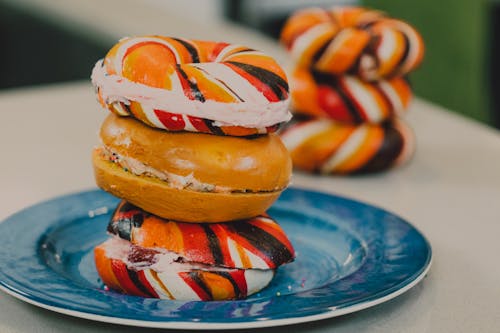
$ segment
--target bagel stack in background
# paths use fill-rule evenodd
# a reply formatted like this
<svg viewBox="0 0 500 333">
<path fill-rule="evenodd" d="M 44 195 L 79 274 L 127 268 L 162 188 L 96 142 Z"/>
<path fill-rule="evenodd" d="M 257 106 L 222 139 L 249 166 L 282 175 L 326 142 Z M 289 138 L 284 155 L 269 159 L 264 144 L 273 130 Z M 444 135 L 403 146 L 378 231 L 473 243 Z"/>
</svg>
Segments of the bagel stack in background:
<svg viewBox="0 0 500 333">
<path fill-rule="evenodd" d="M 405 76 L 422 62 L 424 51 L 423 39 L 415 29 L 403 21 L 391 18 L 379 11 L 358 7 L 334 7 L 329 9 L 309 8 L 298 11 L 291 16 L 285 24 L 281 34 L 281 41 L 290 53 L 294 66 L 290 76 L 292 107 L 296 117 L 280 135 L 291 154 L 294 167 L 310 172 L 346 174 L 374 172 L 384 170 L 408 161 L 413 156 L 415 139 L 412 131 L 402 118 L 412 98 L 412 90 Z"/>
<path fill-rule="evenodd" d="M 100 104 L 111 112 L 101 126 L 100 135 L 102 145 L 94 149 L 92 158 L 97 186 L 122 199 L 112 216 L 107 229 L 111 237 L 94 250 L 97 271 L 107 287 L 130 295 L 183 300 L 216 300 L 239 299 L 259 291 L 269 283 L 278 267 L 293 260 L 295 255 L 293 247 L 283 230 L 266 212 L 290 181 L 292 164 L 287 150 L 275 131 L 292 117 L 288 109 L 288 84 L 284 70 L 270 57 L 248 47 L 217 42 L 190 40 L 158 36 L 122 38 L 94 68 L 91 78 Z"/>
</svg>

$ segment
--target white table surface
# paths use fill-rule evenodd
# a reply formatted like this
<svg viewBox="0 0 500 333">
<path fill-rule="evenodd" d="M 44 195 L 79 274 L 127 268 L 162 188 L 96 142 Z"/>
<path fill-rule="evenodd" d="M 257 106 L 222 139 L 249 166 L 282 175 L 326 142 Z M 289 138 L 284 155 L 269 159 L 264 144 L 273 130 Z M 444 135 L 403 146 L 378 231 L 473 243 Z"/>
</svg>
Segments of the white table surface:
<svg viewBox="0 0 500 333">
<path fill-rule="evenodd" d="M 349 315 L 291 327 L 263 329 L 262 332 L 285 332 L 289 330 L 306 332 L 500 332 L 500 267 L 498 263 L 500 250 L 500 133 L 494 130 L 417 99 L 413 104 L 407 118 L 417 135 L 417 154 L 409 165 L 380 174 L 354 177 L 323 177 L 294 173 L 293 185 L 344 195 L 383 207 L 409 220 L 427 236 L 433 247 L 434 261 L 428 277 L 408 292 L 386 303 Z M 31 88 L 0 91 L 0 153 L 1 158 L 0 187 L 0 220 L 22 208 L 52 197 L 94 187 L 89 151 L 97 142 L 98 128 L 106 113 L 99 109 L 88 81 Z M 55 313 L 26 304 L 0 291 L 0 333 L 51 332 L 148 332 L 158 331 L 88 321 Z M 283 57 L 283 53 L 270 41 L 239 28 L 223 26 L 203 29 L 203 38 L 235 40 Z M 118 21 L 127 19 L 126 15 L 110 23 L 109 35 L 120 33 Z M 145 28 L 138 25 L 122 35 L 144 33 Z M 186 21 L 174 19 L 178 25 L 184 24 L 191 38 L 193 34 Z M 150 29 L 155 28 L 158 18 L 151 11 Z M 177 36 L 182 29 L 177 25 L 173 30 Z M 84 26 L 89 22 L 82 19 L 78 24 Z M 114 3 L 106 0 L 104 4 Z"/>
</svg>

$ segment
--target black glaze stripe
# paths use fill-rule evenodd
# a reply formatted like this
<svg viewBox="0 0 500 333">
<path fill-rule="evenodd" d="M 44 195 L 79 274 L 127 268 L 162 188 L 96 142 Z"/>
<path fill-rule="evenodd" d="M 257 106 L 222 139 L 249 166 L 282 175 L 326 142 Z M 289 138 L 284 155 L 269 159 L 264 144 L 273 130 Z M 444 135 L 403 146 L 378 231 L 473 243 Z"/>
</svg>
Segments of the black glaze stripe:
<svg viewBox="0 0 500 333">
<path fill-rule="evenodd" d="M 138 212 L 129 217 L 124 217 L 119 219 L 113 223 L 112 229 L 113 233 L 118 235 L 121 238 L 126 240 L 131 241 L 131 233 L 134 228 L 140 228 L 144 221 L 143 214 L 140 212 Z"/>
<path fill-rule="evenodd" d="M 205 124 L 209 129 L 211 133 L 218 135 L 226 135 L 221 128 L 213 125 L 213 121 L 208 119 L 203 119 L 203 121 Z"/>
<path fill-rule="evenodd" d="M 340 97 L 342 101 L 346 106 L 349 112 L 354 120 L 354 122 L 359 123 L 363 122 L 360 112 L 354 103 L 352 103 L 351 98 L 347 94 L 342 88 L 338 80 L 333 76 L 326 74 L 322 74 L 317 72 L 313 72 L 314 81 L 318 84 L 324 84 L 328 86 L 332 89 L 336 91 Z"/>
<path fill-rule="evenodd" d="M 256 249 L 268 258 L 277 266 L 292 260 L 292 255 L 285 245 L 273 236 L 265 231 L 245 221 L 239 221 L 237 222 L 233 222 L 234 225 L 228 226 L 234 233 L 244 238 Z"/>
<path fill-rule="evenodd" d="M 127 272 L 129 277 L 136 287 L 145 294 L 150 296 L 151 297 L 155 297 L 149 291 L 140 281 L 138 277 L 138 273 L 135 271 L 127 268 Z"/>
<path fill-rule="evenodd" d="M 361 59 L 361 55 L 366 55 L 371 56 L 372 60 L 375 62 L 374 67 L 378 69 L 380 62 L 379 58 L 375 56 L 375 52 L 377 47 L 380 43 L 380 37 L 371 33 L 371 31 L 367 31 L 370 33 L 370 40 L 360 53 L 356 60 L 348 71 L 348 73 L 353 74 L 357 74 L 359 71 Z"/>
<path fill-rule="evenodd" d="M 330 43 L 334 43 L 333 42 L 336 37 L 336 34 L 334 37 L 326 41 L 316 52 L 313 56 L 312 59 L 312 63 L 316 63 L 321 57 L 324 53 L 330 44 Z"/>
<path fill-rule="evenodd" d="M 401 153 L 403 149 L 404 145 L 404 139 L 400 132 L 394 127 L 392 123 L 387 122 L 383 124 L 384 136 L 383 141 L 377 152 L 374 155 L 364 166 L 356 172 L 360 173 L 372 172 L 381 171 L 391 166 Z"/>
<path fill-rule="evenodd" d="M 144 213 L 139 209 L 135 206 L 127 202 L 123 201 L 116 209 L 112 216 L 107 228 L 107 231 L 118 236 L 123 239 L 130 241 L 131 237 L 132 229 L 141 227 L 144 221 Z"/>
<path fill-rule="evenodd" d="M 205 233 L 208 240 L 210 250 L 216 265 L 220 265 L 224 264 L 224 258 L 221 249 L 219 240 L 217 236 L 213 230 L 211 229 L 209 225 L 201 224 L 201 226 L 203 229 Z"/>
<path fill-rule="evenodd" d="M 251 52 L 256 51 L 255 49 L 247 48 L 244 49 L 236 51 L 238 52 L 233 53 L 233 55 L 236 54 L 246 52 Z"/>
<path fill-rule="evenodd" d="M 125 205 L 125 201 L 121 201 L 116 207 L 111 215 L 111 217 L 107 227 L 107 232 L 114 234 L 117 234 L 115 219 L 118 213 L 123 211 L 123 206 Z"/>
<path fill-rule="evenodd" d="M 379 21 L 379 19 L 375 19 L 375 20 L 364 22 L 363 22 L 360 24 L 356 25 L 357 28 L 365 30 L 371 29 L 372 26 Z M 382 16 L 385 17 L 385 16 L 386 15 Z"/>
<path fill-rule="evenodd" d="M 212 76 L 202 68 L 201 68 L 194 66 L 192 66 L 204 73 L 208 76 L 212 77 L 215 80 L 221 84 L 228 90 L 238 99 L 242 102 L 244 102 L 244 100 L 230 87 L 223 81 L 219 79 Z"/>
<path fill-rule="evenodd" d="M 224 278 L 230 282 L 233 287 L 233 288 L 236 298 L 239 298 L 237 299 L 247 296 L 245 295 L 244 295 L 236 282 L 233 278 L 229 273 L 224 271 L 219 271 L 221 272 L 217 272 L 218 275 Z"/>
<path fill-rule="evenodd" d="M 195 99 L 201 101 L 201 102 L 205 102 L 205 98 L 199 89 L 197 84 L 189 79 L 187 75 L 181 68 L 179 64 L 177 64 L 176 67 L 177 71 L 188 84 L 191 91 Z"/>
<path fill-rule="evenodd" d="M 279 76 L 265 69 L 255 66 L 238 62 L 229 61 L 228 63 L 233 65 L 241 69 L 260 80 L 263 83 L 269 86 L 276 95 L 281 101 L 287 97 L 283 92 L 283 90 L 288 92 L 288 83 Z"/>
<path fill-rule="evenodd" d="M 211 301 L 212 299 L 213 301 L 213 296 L 208 287 L 200 276 L 200 273 L 196 272 L 189 272 L 189 277 L 207 294 Z"/>
<path fill-rule="evenodd" d="M 121 103 L 122 107 L 127 111 L 129 115 L 133 115 L 133 112 L 132 112 L 129 104 Z"/>
<path fill-rule="evenodd" d="M 131 241 L 132 223 L 130 219 L 120 219 L 115 225 L 116 233 L 119 237 L 119 238 Z"/>
<path fill-rule="evenodd" d="M 193 45 L 181 39 L 176 38 L 172 38 L 184 46 L 190 55 L 193 63 L 199 63 L 200 61 L 198 51 Z"/>
</svg>

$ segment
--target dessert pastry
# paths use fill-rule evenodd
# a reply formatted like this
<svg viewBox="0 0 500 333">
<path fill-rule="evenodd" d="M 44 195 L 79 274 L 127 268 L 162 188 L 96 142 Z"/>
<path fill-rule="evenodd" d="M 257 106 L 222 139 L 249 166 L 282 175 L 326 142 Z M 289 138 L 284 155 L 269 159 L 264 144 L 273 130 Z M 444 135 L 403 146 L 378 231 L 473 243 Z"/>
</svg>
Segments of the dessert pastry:
<svg viewBox="0 0 500 333">
<path fill-rule="evenodd" d="M 100 133 L 102 146 L 95 149 L 93 156 L 93 163 L 97 185 L 116 196 L 127 200 L 153 214 L 173 220 L 192 222 L 221 222 L 252 217 L 265 212 L 287 186 L 290 180 L 292 166 L 288 151 L 276 133 L 249 138 L 224 136 L 185 132 L 169 132 L 149 127 L 132 118 L 110 114 L 102 125 Z"/>
<path fill-rule="evenodd" d="M 339 75 L 348 73 L 369 81 L 378 80 L 385 78 L 404 75 L 415 69 L 422 62 L 424 51 L 424 45 L 420 34 L 410 25 L 400 20 L 387 17 L 384 13 L 360 7 L 334 7 L 330 9 L 310 8 L 298 11 L 286 22 L 281 35 L 281 41 L 289 50 L 293 59 L 298 66 L 321 72 Z"/>
<path fill-rule="evenodd" d="M 132 295 L 161 298 L 185 300 L 218 300 L 243 298 L 264 288 L 271 280 L 277 267 L 291 261 L 294 256 L 293 247 L 281 227 L 268 216 L 262 215 L 230 223 L 198 224 L 177 222 L 163 219 L 148 213 L 123 200 L 118 206 L 109 223 L 108 230 L 112 237 L 95 248 L 96 267 L 104 283 L 109 287 Z"/>
<path fill-rule="evenodd" d="M 424 45 L 419 33 L 408 24 L 400 20 L 390 18 L 381 12 L 360 7 L 333 7 L 329 9 L 313 8 L 303 9 L 292 15 L 285 24 L 281 34 L 281 41 L 289 51 L 295 65 L 291 77 L 292 112 L 309 119 L 295 122 L 282 133 L 282 137 L 291 153 L 294 166 L 305 171 L 327 174 L 334 173 L 346 174 L 376 172 L 401 164 L 412 157 L 414 149 L 414 138 L 410 129 L 400 119 L 408 108 L 412 97 L 412 90 L 405 75 L 417 67 L 423 59 Z"/>
<path fill-rule="evenodd" d="M 197 41 L 158 36 L 144 36 L 146 37 L 124 38 L 109 51 L 105 58 L 97 63 L 93 70 L 92 79 L 101 105 L 113 112 L 123 116 L 132 116 L 150 126 L 172 131 L 186 131 L 208 133 L 220 135 L 245 136 L 256 134 L 263 134 L 276 131 L 280 124 L 290 120 L 291 116 L 287 108 L 288 98 L 288 86 L 285 73 L 273 58 L 248 47 L 217 42 Z"/>
<path fill-rule="evenodd" d="M 326 119 L 314 119 L 292 123 L 287 128 L 282 134 L 282 138 L 291 154 L 293 163 L 296 168 L 309 172 L 346 174 L 376 172 L 390 168 L 408 161 L 414 153 L 415 141 L 412 130 L 400 119 L 395 119 L 378 125 L 365 123 L 360 125 L 345 124 Z"/>
<path fill-rule="evenodd" d="M 327 117 L 341 122 L 356 123 L 379 123 L 395 116 L 401 116 L 407 109 L 413 96 L 410 86 L 405 78 L 399 77 L 373 82 L 366 82 L 354 76 L 341 75 L 337 76 L 315 72 L 300 68 L 296 68 L 293 73 L 290 80 L 293 112 L 318 117 Z"/>
<path fill-rule="evenodd" d="M 291 174 L 291 161 L 288 151 L 274 131 L 291 117 L 288 107 L 289 97 L 287 78 L 280 66 L 270 57 L 247 47 L 215 42 L 195 41 L 159 36 L 124 38 L 93 68 L 92 79 L 100 104 L 112 112 L 102 124 L 100 134 L 102 144 L 94 149 L 92 158 L 96 182 L 99 187 L 122 199 L 111 219 L 108 230 L 112 237 L 94 249 L 96 267 L 102 280 L 108 288 L 131 295 L 184 300 L 218 300 L 241 299 L 262 289 L 270 282 L 279 266 L 293 260 L 295 255 L 291 244 L 281 227 L 265 213 L 289 183 Z"/>
</svg>

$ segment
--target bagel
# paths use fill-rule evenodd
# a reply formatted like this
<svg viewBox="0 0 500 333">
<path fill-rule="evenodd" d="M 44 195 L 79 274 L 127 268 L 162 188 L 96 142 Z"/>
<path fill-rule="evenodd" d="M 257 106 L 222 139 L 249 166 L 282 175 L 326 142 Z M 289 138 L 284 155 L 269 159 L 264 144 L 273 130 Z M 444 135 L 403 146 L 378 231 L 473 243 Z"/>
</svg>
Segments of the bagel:
<svg viewBox="0 0 500 333">
<path fill-rule="evenodd" d="M 178 221 L 195 222 L 223 222 L 253 217 L 263 213 L 274 202 L 289 183 L 291 174 L 291 161 L 287 150 L 277 134 L 272 134 L 249 138 L 223 136 L 184 132 L 170 132 L 152 128 L 132 118 L 117 116 L 111 113 L 103 122 L 100 133 L 102 145 L 93 150 L 93 163 L 97 185 L 116 196 L 126 200 L 143 209 L 161 217 Z"/>
<path fill-rule="evenodd" d="M 271 280 L 277 267 L 293 260 L 295 255 L 292 245 L 279 225 L 267 215 L 231 223 L 205 224 L 182 223 L 163 219 L 144 211 L 123 200 L 118 206 L 112 216 L 107 229 L 113 237 L 95 248 L 94 253 L 97 270 L 103 282 L 110 288 L 127 294 L 148 297 L 188 300 L 222 300 L 243 298 L 264 288 Z"/>
<path fill-rule="evenodd" d="M 354 123 L 380 123 L 395 116 L 401 116 L 407 110 L 412 98 L 412 90 L 407 80 L 403 77 L 396 77 L 375 82 L 366 82 L 354 76 L 336 76 L 314 72 L 301 68 L 296 68 L 291 75 L 290 84 L 292 88 L 292 107 L 294 112 L 317 117 L 327 117 L 341 122 Z"/>
<path fill-rule="evenodd" d="M 288 85 L 285 73 L 272 57 L 244 46 L 218 42 L 197 41 L 159 36 L 143 36 L 145 37 L 124 38 L 111 49 L 103 60 L 97 62 L 92 73 L 92 80 L 97 92 L 98 99 L 103 107 L 121 116 L 132 116 L 150 126 L 172 131 L 186 131 L 208 133 L 220 135 L 243 136 L 268 133 L 276 131 L 280 125 L 291 118 L 288 108 Z"/>
<path fill-rule="evenodd" d="M 378 172 L 407 162 L 413 155 L 415 148 L 415 139 L 412 131 L 404 122 L 397 118 L 379 125 L 365 123 L 360 125 L 344 124 L 327 119 L 315 119 L 295 122 L 289 125 L 281 135 L 284 142 L 291 154 L 294 167 L 309 172 L 315 172 L 325 174 L 348 174 Z"/>
<path fill-rule="evenodd" d="M 333 7 L 329 9 L 315 8 L 309 8 L 298 11 L 289 18 L 285 24 L 281 34 L 281 42 L 287 47 L 298 66 L 329 74 L 340 75 L 347 74 L 356 75 L 367 81 L 373 81 L 398 76 L 405 75 L 416 68 L 422 61 L 424 54 L 424 44 L 422 38 L 415 28 L 402 21 L 388 17 L 382 12 L 359 7 Z"/>
</svg>

